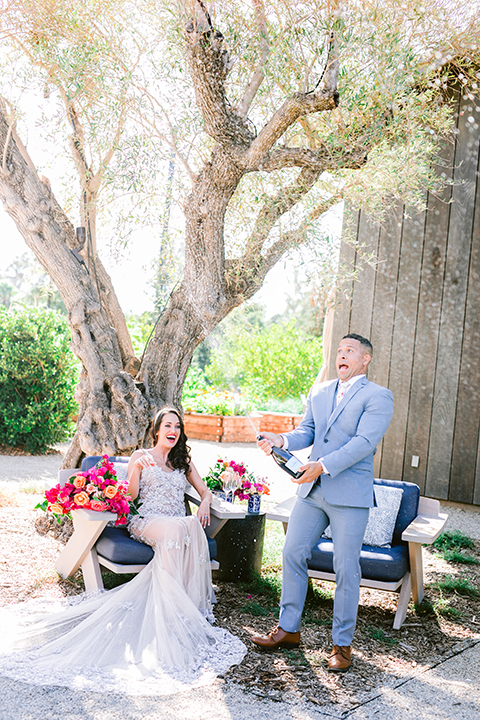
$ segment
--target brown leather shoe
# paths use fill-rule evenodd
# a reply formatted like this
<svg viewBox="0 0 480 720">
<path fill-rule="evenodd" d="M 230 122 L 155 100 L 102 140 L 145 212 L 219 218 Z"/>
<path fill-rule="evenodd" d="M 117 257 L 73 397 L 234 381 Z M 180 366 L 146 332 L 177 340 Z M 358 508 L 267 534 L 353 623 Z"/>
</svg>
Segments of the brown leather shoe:
<svg viewBox="0 0 480 720">
<path fill-rule="evenodd" d="M 283 630 L 281 627 L 277 626 L 265 636 L 255 636 L 251 637 L 251 641 L 262 649 L 273 650 L 280 648 L 295 648 L 299 646 L 300 638 L 300 633 L 299 631 L 292 633 Z"/>
<path fill-rule="evenodd" d="M 351 646 L 339 646 L 335 645 L 329 658 L 328 663 L 328 670 L 336 672 L 344 672 L 348 670 L 351 664 Z"/>
</svg>

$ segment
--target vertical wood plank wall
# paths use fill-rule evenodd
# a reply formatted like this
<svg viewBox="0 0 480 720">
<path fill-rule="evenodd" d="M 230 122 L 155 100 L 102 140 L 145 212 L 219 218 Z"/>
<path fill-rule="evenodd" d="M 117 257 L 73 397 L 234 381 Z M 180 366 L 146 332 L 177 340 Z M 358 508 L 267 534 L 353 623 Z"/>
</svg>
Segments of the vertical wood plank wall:
<svg viewBox="0 0 480 720">
<path fill-rule="evenodd" d="M 440 193 L 427 195 L 425 212 L 420 212 L 399 205 L 380 226 L 369 221 L 364 212 L 346 213 L 349 234 L 357 239 L 356 245 L 342 243 L 339 266 L 355 271 L 355 279 L 344 280 L 337 296 L 332 337 L 330 377 L 335 377 L 335 351 L 342 336 L 348 332 L 357 332 L 370 338 L 375 350 L 368 374 L 369 379 L 390 388 L 394 396 L 395 408 L 393 419 L 375 459 L 375 474 L 379 477 L 416 482 L 424 494 L 430 497 L 480 505 L 480 186 L 479 178 L 480 142 L 480 107 L 466 98 L 459 98 L 455 140 L 443 144 L 438 171 L 444 173 L 448 182 Z M 376 267 L 369 265 L 364 258 L 372 251 L 377 255 Z M 412 456 L 419 456 L 419 467 L 412 466 Z"/>
</svg>

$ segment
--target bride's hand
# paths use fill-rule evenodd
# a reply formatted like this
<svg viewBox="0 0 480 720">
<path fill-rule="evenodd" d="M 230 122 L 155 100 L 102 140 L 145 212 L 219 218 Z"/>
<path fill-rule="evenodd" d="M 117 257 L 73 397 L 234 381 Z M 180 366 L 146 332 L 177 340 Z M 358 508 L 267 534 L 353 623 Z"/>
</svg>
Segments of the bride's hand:
<svg viewBox="0 0 480 720">
<path fill-rule="evenodd" d="M 144 455 L 139 457 L 134 461 L 134 466 L 135 466 L 142 470 L 155 465 L 155 461 L 149 456 Z"/>
<path fill-rule="evenodd" d="M 204 528 L 210 525 L 210 503 L 206 500 L 202 500 L 200 504 L 199 508 L 197 512 L 197 517 L 199 521 L 203 528 Z"/>
</svg>

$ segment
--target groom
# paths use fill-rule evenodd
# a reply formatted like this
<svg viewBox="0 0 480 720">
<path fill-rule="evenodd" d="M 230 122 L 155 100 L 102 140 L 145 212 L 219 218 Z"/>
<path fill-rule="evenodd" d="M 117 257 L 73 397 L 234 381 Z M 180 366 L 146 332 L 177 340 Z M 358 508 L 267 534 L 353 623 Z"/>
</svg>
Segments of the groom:
<svg viewBox="0 0 480 720">
<path fill-rule="evenodd" d="M 312 446 L 308 463 L 303 466 L 304 474 L 294 482 L 298 483 L 297 498 L 290 517 L 283 553 L 283 579 L 279 625 L 266 636 L 253 636 L 252 641 L 261 648 L 274 650 L 280 647 L 297 647 L 300 640 L 300 624 L 308 583 L 307 563 L 311 555 L 311 550 L 330 523 L 332 533 L 336 582 L 332 631 L 334 648 L 329 658 L 329 671 L 346 671 L 351 665 L 351 645 L 356 623 L 361 575 L 359 558 L 370 507 L 374 506 L 373 479 L 373 458 L 375 450 L 387 429 L 393 413 L 393 397 L 389 390 L 367 380 L 366 372 L 373 350 L 370 340 L 351 332 L 343 338 L 338 348 L 336 362 L 338 380 L 324 382 L 313 386 L 310 392 L 304 417 L 298 428 L 285 434 L 264 433 L 258 444 L 268 455 L 273 445 L 293 451 Z"/>
</svg>

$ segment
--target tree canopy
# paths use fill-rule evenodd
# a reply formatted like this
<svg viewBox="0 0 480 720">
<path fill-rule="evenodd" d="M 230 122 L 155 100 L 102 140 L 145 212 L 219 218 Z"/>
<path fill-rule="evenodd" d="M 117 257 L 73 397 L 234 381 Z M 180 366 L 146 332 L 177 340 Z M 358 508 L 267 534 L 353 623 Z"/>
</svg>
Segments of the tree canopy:
<svg viewBox="0 0 480 720">
<path fill-rule="evenodd" d="M 438 140 L 452 132 L 453 120 L 449 99 L 452 83 L 475 99 L 480 41 L 475 5 L 455 0 L 332 0 L 328 2 L 279 0 L 158 2 L 135 0 L 5 0 L 0 26 L 3 73 L 0 118 L 0 196 L 27 242 L 56 284 L 68 311 L 74 349 L 84 368 L 79 387 L 80 409 L 76 436 L 66 462 L 76 462 L 82 453 L 127 452 L 142 443 L 151 414 L 162 402 L 180 402 L 181 389 L 194 349 L 230 311 L 254 294 L 276 262 L 302 243 L 322 242 L 317 220 L 343 199 L 379 215 L 397 197 L 416 205 L 440 180 L 434 167 Z M 142 227 L 158 227 L 159 249 L 167 257 L 171 234 L 165 232 L 165 212 L 170 206 L 184 220 L 179 239 L 183 250 L 183 267 L 142 359 L 135 359 L 125 319 L 97 250 L 98 233 L 140 244 Z M 39 173 L 22 140 L 22 93 L 40 95 L 44 116 L 39 130 L 55 161 L 64 165 L 69 187 L 53 187 Z M 172 182 L 166 182 L 169 161 L 176 167 Z M 79 193 L 72 192 L 74 175 L 79 180 Z M 75 234 L 73 222 L 86 230 Z"/>
</svg>

